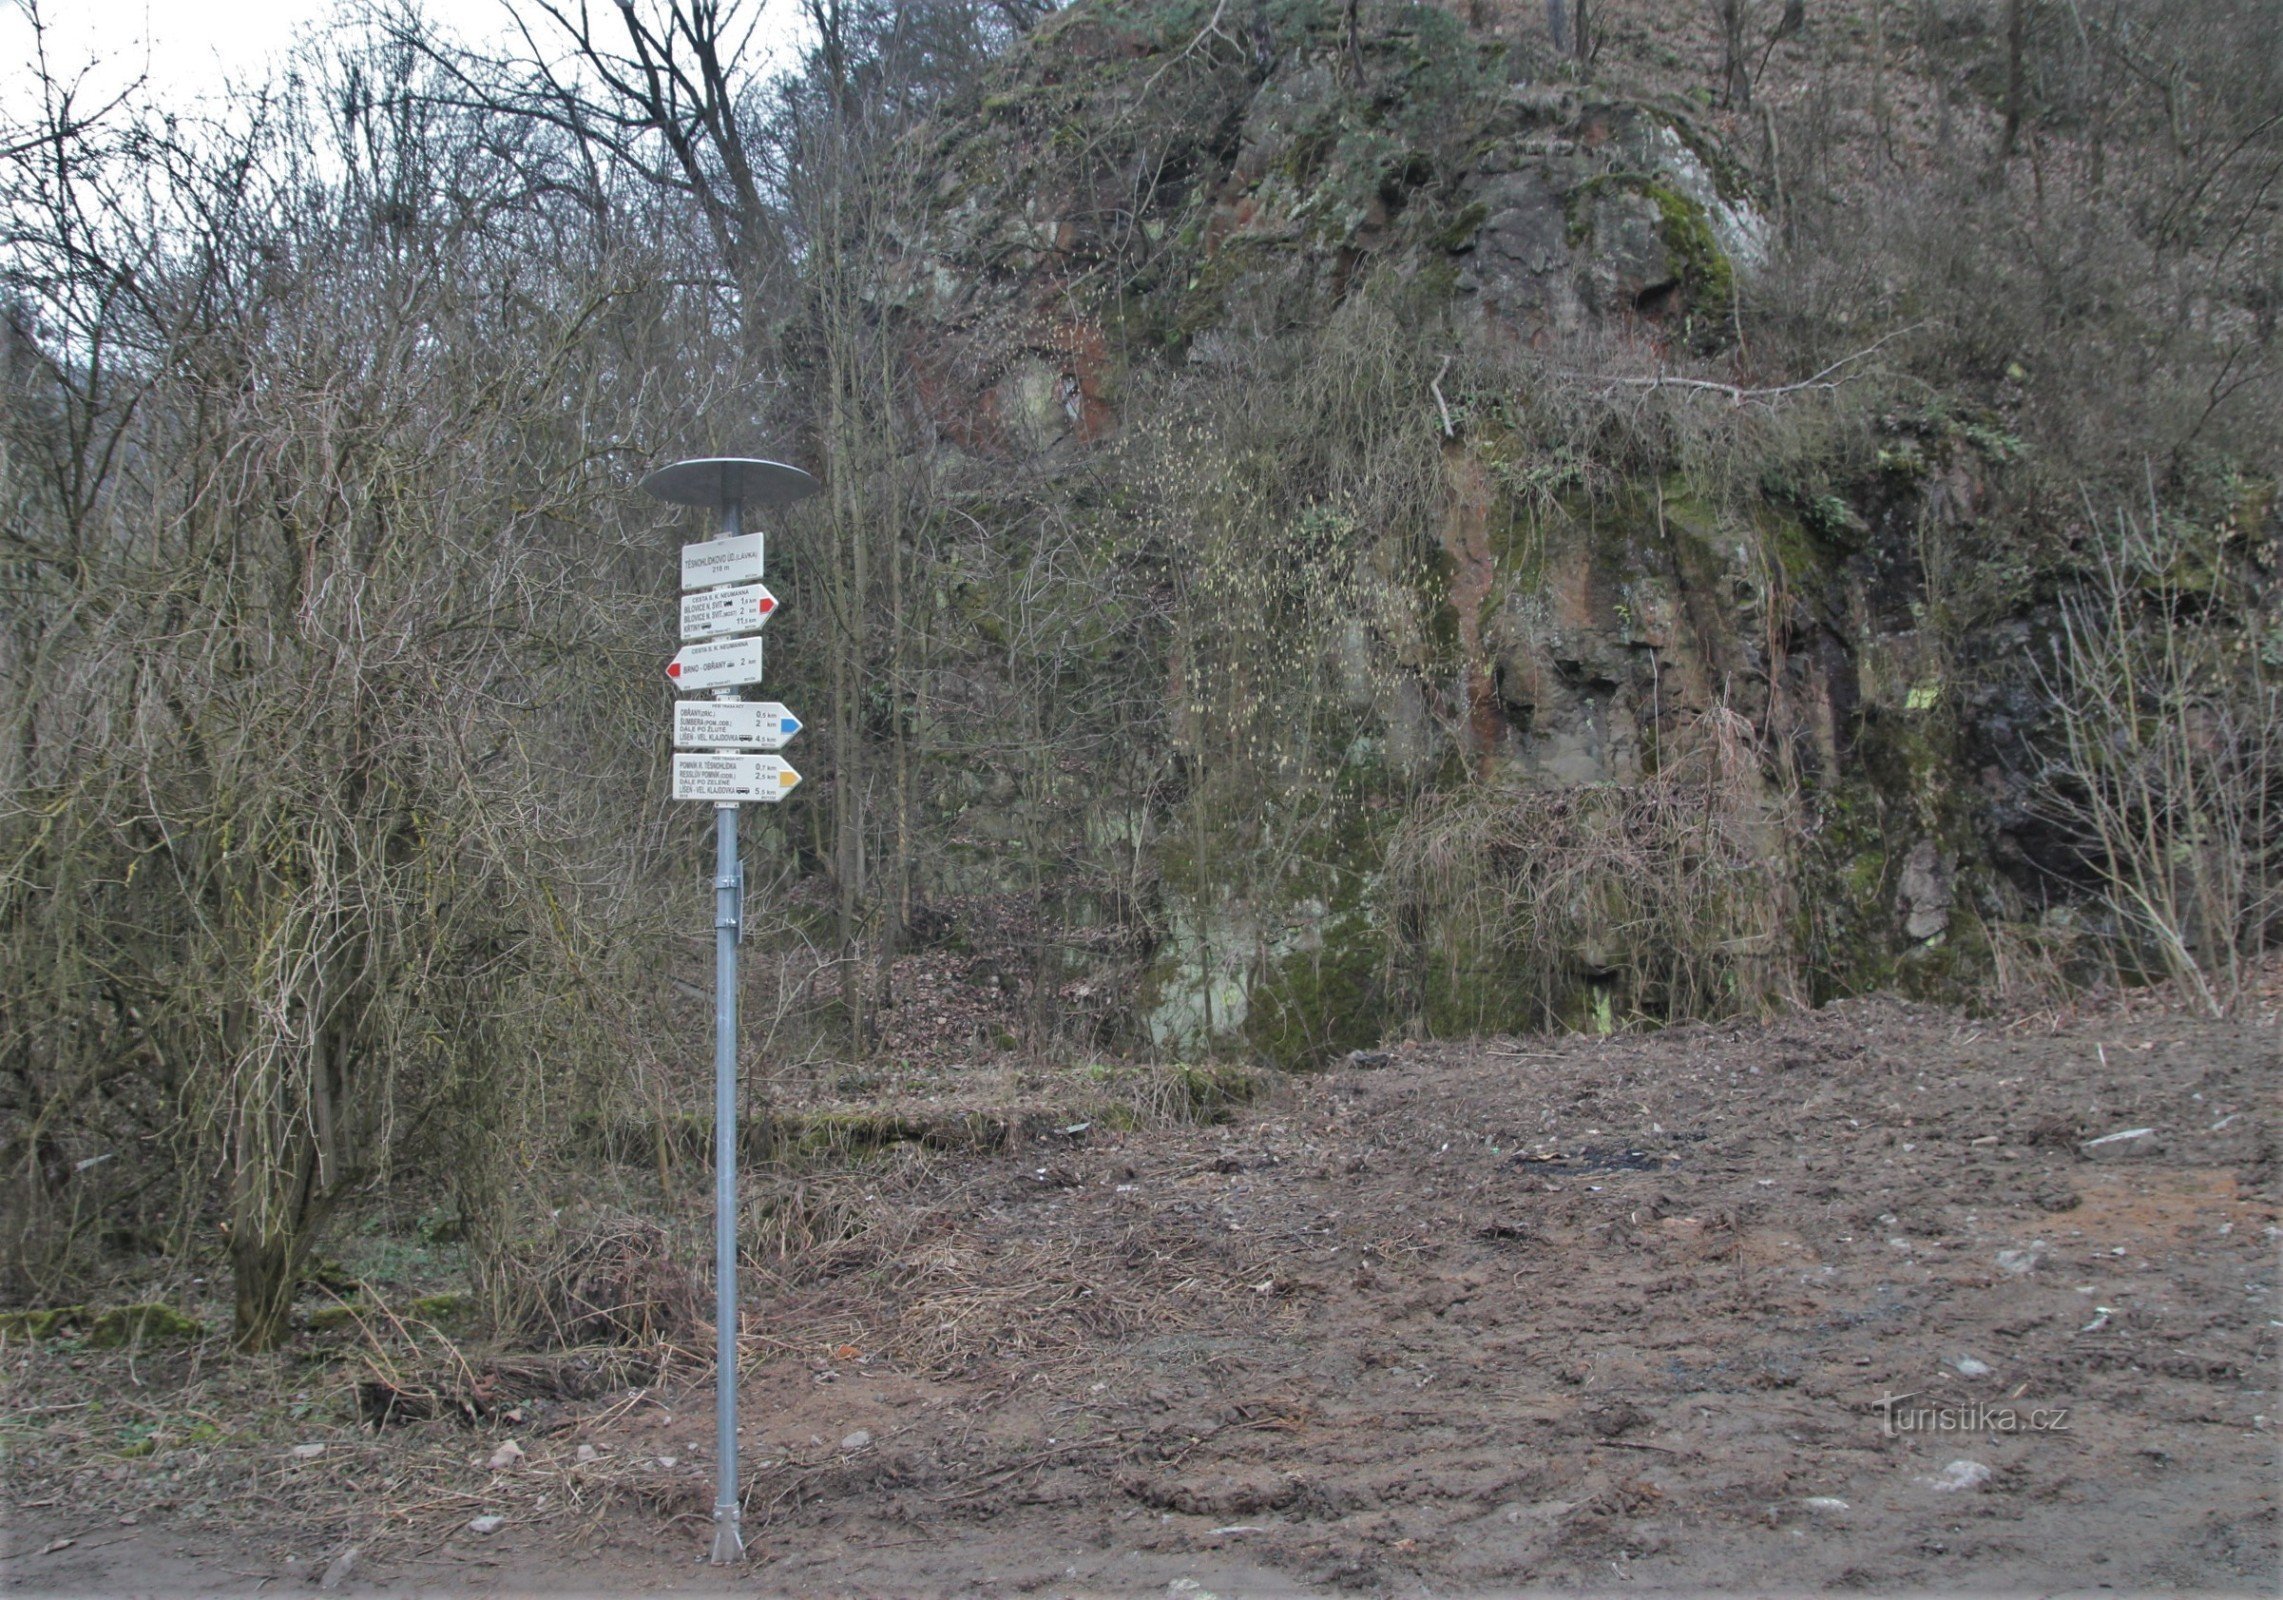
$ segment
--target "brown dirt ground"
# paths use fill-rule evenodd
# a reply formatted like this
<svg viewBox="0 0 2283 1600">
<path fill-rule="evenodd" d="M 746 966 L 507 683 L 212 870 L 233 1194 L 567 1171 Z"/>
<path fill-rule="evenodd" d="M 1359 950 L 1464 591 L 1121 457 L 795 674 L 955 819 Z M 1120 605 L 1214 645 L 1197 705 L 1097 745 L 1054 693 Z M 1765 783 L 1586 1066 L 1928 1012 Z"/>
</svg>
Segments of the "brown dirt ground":
<svg viewBox="0 0 2283 1600">
<path fill-rule="evenodd" d="M 795 1195 L 820 1243 L 800 1269 L 761 1274 L 749 1307 L 745 1408 L 753 1566 L 699 1566 L 710 1494 L 710 1386 L 695 1364 L 579 1400 L 537 1398 L 478 1429 L 438 1420 L 371 1433 L 323 1404 L 273 1428 L 213 1417 L 220 1442 L 127 1460 L 42 1451 L 43 1408 L 89 1392 L 162 1405 L 190 1361 L 6 1351 L 10 1510 L 0 1580 L 11 1593 L 301 1592 L 354 1544 L 339 1591 L 1218 1595 L 1662 1589 L 2275 1592 L 2279 1570 L 2276 1437 L 2278 1025 L 2271 1001 L 2245 1020 L 2213 1024 L 2148 1001 L 2003 1023 L 1877 999 L 1759 1025 L 1426 1046 L 1296 1081 L 1224 1126 L 1041 1134 L 998 1154 L 903 1155 Z M 1879 1401 L 2011 1406 L 2022 1427 L 1884 1434 Z M 528 1453 L 506 1472 L 486 1463 L 508 1437 Z M 464 1527 L 485 1510 L 507 1520 L 487 1538 Z"/>
</svg>

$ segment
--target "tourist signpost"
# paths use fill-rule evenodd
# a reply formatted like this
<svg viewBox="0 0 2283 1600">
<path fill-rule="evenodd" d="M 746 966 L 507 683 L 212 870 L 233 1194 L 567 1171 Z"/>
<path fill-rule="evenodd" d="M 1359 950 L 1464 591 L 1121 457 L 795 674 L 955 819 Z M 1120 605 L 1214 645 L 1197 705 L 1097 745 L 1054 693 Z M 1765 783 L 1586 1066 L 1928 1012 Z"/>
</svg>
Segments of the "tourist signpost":
<svg viewBox="0 0 2283 1600">
<path fill-rule="evenodd" d="M 673 799 L 708 800 L 719 803 L 778 802 L 801 780 L 798 773 L 785 761 L 774 755 L 677 752 L 673 758 Z"/>
<path fill-rule="evenodd" d="M 710 639 L 723 634 L 755 632 L 764 627 L 776 609 L 776 598 L 764 585 L 758 583 L 714 588 L 685 594 L 681 600 L 680 633 L 685 641 Z"/>
<path fill-rule="evenodd" d="M 803 726 L 788 708 L 777 702 L 682 700 L 675 705 L 674 745 L 679 749 L 738 749 L 772 751 L 784 748 Z"/>
<path fill-rule="evenodd" d="M 703 689 L 728 690 L 762 682 L 764 671 L 763 641 L 757 637 L 740 637 L 687 644 L 669 660 L 664 671 L 677 688 L 686 690 Z"/>
<path fill-rule="evenodd" d="M 749 752 L 779 750 L 800 730 L 800 720 L 778 702 L 745 703 L 738 690 L 763 680 L 762 630 L 779 604 L 764 584 L 764 535 L 743 529 L 746 512 L 790 505 L 819 487 L 810 474 L 781 463 L 743 457 L 679 461 L 644 478 L 643 491 L 669 503 L 709 508 L 718 516 L 718 537 L 684 547 L 681 559 L 681 648 L 666 667 L 667 677 L 682 691 L 711 690 L 712 700 L 678 702 L 675 715 L 674 798 L 713 802 L 716 808 L 715 926 L 716 932 L 715 1076 L 717 1403 L 717 1484 L 711 1561 L 721 1565 L 744 1559 L 738 1484 L 737 1394 L 739 1321 L 736 1282 L 736 1118 L 737 946 L 743 931 L 743 876 L 738 853 L 739 805 L 781 801 L 801 779 L 781 757 Z"/>
</svg>

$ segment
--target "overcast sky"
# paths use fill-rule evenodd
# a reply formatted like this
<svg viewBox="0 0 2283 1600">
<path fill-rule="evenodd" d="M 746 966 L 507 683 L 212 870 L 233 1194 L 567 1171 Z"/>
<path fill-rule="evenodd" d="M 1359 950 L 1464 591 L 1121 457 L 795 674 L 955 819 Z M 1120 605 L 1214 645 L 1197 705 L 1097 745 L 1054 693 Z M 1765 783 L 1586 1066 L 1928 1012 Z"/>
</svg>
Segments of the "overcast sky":
<svg viewBox="0 0 2283 1600">
<path fill-rule="evenodd" d="M 181 106 L 222 92 L 228 83 L 258 76 L 301 35 L 335 16 L 338 0 L 42 0 L 37 8 L 48 26 L 50 67 L 67 77 L 92 63 L 89 90 L 113 93 L 142 75 L 157 98 Z M 12 101 L 0 122 L 22 121 L 33 32 L 24 0 L 0 0 L 0 93 Z M 486 42 L 510 33 L 506 0 L 424 0 L 423 8 L 432 21 L 469 42 Z M 761 0 L 757 45 L 787 37 L 796 18 L 796 0 Z M 606 14 L 613 0 L 589 0 Z"/>
</svg>

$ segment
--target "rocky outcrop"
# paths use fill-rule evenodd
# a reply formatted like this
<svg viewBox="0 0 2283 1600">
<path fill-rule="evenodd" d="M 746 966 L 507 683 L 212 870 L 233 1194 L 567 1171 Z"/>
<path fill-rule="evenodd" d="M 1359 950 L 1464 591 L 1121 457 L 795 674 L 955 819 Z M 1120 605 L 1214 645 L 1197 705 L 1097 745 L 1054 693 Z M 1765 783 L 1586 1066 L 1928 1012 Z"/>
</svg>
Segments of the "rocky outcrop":
<svg viewBox="0 0 2283 1600">
<path fill-rule="evenodd" d="M 939 176 L 894 268 L 901 305 L 926 332 L 917 361 L 923 405 L 955 447 L 1003 460 L 1102 439 L 1115 424 L 1119 372 L 1133 360 L 1230 361 L 1261 331 L 1320 317 L 1379 270 L 1430 283 L 1481 336 L 1518 340 L 1601 325 L 1651 340 L 1719 344 L 1733 312 L 1735 277 L 1765 256 L 1766 221 L 1709 136 L 1683 111 L 1510 82 L 1506 45 L 1472 35 L 1447 12 L 1417 7 L 1348 52 L 1333 7 L 1289 6 L 1257 20 L 1241 53 L 1220 39 L 1180 38 L 1169 13 L 1080 4 L 1050 20 L 976 115 L 930 135 L 915 157 Z"/>
<path fill-rule="evenodd" d="M 1836 995 L 1884 984 L 1941 992 L 1981 970 L 1991 924 L 2034 915 L 2052 877 L 2008 832 L 2028 825 L 2005 764 L 2037 710 L 2021 686 L 2026 597 L 2016 556 L 1977 552 L 2016 448 L 2001 415 L 1939 400 L 1892 410 L 1812 461 L 1772 452 L 1709 481 L 1668 463 L 1627 482 L 1585 481 L 1487 408 L 1456 414 L 1439 385 L 1421 382 L 1444 457 L 1422 622 L 1405 633 L 1352 628 L 1327 645 L 1365 731 L 1354 747 L 1396 794 L 1474 776 L 1485 798 L 1638 789 L 1648 800 L 1544 811 L 1548 827 L 1666 828 L 1630 858 L 1719 903 L 1703 914 L 1725 944 L 1688 970 L 1651 963 L 1620 928 L 1566 932 L 1527 959 L 1561 969 L 1520 981 L 1511 949 L 1404 978 L 1405 946 L 1440 935 L 1398 925 L 1380 870 L 1400 809 L 1346 824 L 1270 899 L 1203 882 L 1147 822 L 1088 820 L 1084 831 L 1159 852 L 1162 940 L 1136 1028 L 1168 1050 L 1235 1035 L 1286 1059 L 1374 1042 L 1388 1029 L 1586 1023 Z M 1769 251 L 1767 222 L 1717 138 L 1684 108 L 1525 81 L 1508 46 L 1428 7 L 1404 11 L 1351 45 L 1332 6 L 1256 6 L 1249 20 L 1082 1 L 1044 25 L 994 94 L 915 145 L 914 161 L 934 178 L 889 270 L 924 408 L 947 452 L 980 472 L 1051 473 L 1121 435 L 1133 375 L 1242 372 L 1268 341 L 1323 323 L 1359 295 L 1424 305 L 1448 346 L 1719 352 L 1734 339 L 1741 298 Z M 1718 758 L 1722 794 L 1705 802 L 1722 847 L 1698 859 L 1656 790 L 1703 750 L 1707 729 L 1756 753 Z M 1930 538 L 1954 552 L 1938 607 L 1922 558 Z M 1714 855 L 1743 887 L 1706 885 Z"/>
</svg>

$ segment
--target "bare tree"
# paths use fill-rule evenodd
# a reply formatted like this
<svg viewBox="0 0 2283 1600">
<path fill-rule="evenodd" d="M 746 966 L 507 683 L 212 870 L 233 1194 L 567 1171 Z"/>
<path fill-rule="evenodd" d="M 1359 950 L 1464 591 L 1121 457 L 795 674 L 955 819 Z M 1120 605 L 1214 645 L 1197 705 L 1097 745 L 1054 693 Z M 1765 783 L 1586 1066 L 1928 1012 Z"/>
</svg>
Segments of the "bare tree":
<svg viewBox="0 0 2283 1600">
<path fill-rule="evenodd" d="M 139 1118 L 178 1147 L 176 1226 L 199 1227 L 201 1174 L 218 1172 L 240 1340 L 258 1347 L 278 1338 L 302 1260 L 329 1215 L 423 1138 L 460 1143 L 458 1170 L 474 1175 L 515 1098 L 473 1089 L 578 1027 L 585 1003 L 555 987 L 578 942 L 563 914 L 608 823 L 552 753 L 620 679 L 605 668 L 622 626 L 584 587 L 611 561 L 608 539 L 567 560 L 566 529 L 611 527 L 591 505 L 598 442 L 575 419 L 611 404 L 605 374 L 654 370 L 661 353 L 598 340 L 612 306 L 648 292 L 623 259 L 572 271 L 554 247 L 583 221 L 527 181 L 546 164 L 416 86 L 420 58 L 401 43 L 343 61 L 322 131 L 306 103 L 282 96 L 230 128 L 168 131 L 147 118 L 107 145 L 89 129 L 5 165 L 16 316 L 6 483 L 20 508 L 10 575 L 42 627 L 8 638 L 7 785 L 0 815 L 0 1052 L 32 1117 L 27 1162 L 61 1119 Z M 299 158 L 330 136 L 338 177 L 314 180 Z M 435 1128 L 453 1106 L 490 1108 L 471 1127 Z M 621 771 L 643 785 L 655 756 L 641 749 Z"/>
<path fill-rule="evenodd" d="M 2238 1002 L 2253 958 L 2283 931 L 2283 693 L 2262 641 L 2259 601 L 2239 583 L 2222 581 L 2181 530 L 2154 508 L 2144 517 L 2121 516 L 2093 536 L 2093 565 L 2085 584 L 2063 602 L 2054 659 L 2042 679 L 2060 715 L 2054 758 L 2043 775 L 2041 810 L 2080 847 L 2133 946 L 2216 1016 Z"/>
<path fill-rule="evenodd" d="M 1777 43 L 1800 34 L 1805 28 L 1805 0 L 1786 0 L 1771 24 L 1764 19 L 1762 7 L 1749 0 L 1714 0 L 1714 9 L 1722 40 L 1722 103 L 1732 109 L 1749 111 L 1756 83 Z M 1757 62 L 1752 58 L 1756 34 L 1759 47 Z"/>
</svg>

